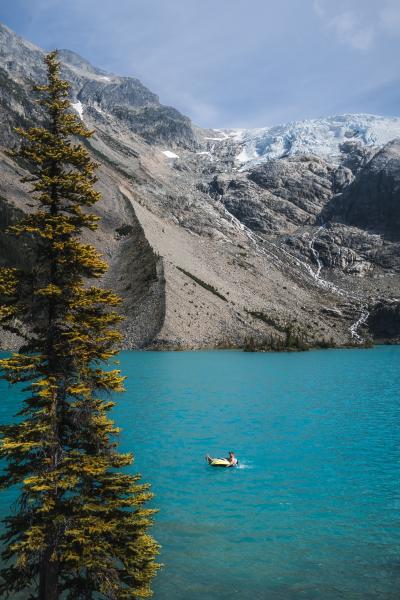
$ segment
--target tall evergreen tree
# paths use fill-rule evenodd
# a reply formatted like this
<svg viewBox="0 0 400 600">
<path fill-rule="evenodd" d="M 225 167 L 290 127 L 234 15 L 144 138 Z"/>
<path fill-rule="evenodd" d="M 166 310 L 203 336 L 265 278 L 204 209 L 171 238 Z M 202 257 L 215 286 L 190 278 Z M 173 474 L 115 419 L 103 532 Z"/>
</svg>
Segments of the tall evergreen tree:
<svg viewBox="0 0 400 600">
<path fill-rule="evenodd" d="M 117 429 L 107 415 L 113 404 L 109 394 L 123 391 L 123 376 L 105 365 L 116 354 L 115 345 L 121 340 L 117 328 L 120 318 L 115 309 L 121 300 L 112 292 L 87 283 L 86 279 L 99 279 L 108 268 L 94 247 L 80 242 L 82 230 L 96 230 L 98 219 L 89 210 L 101 197 L 94 189 L 96 168 L 87 151 L 76 139 L 93 135 L 70 109 L 68 82 L 62 81 L 56 51 L 46 55 L 48 82 L 35 88 L 46 118 L 45 126 L 19 130 L 23 142 L 14 155 L 29 168 L 35 209 L 8 230 L 12 236 L 29 239 L 35 259 L 33 267 L 24 269 L 4 268 L 0 270 L 0 324 L 7 330 L 18 333 L 24 340 L 19 352 L 0 361 L 3 378 L 14 384 L 23 384 L 24 401 L 15 423 L 1 427 L 1 455 L 7 462 L 0 484 L 4 487 L 19 486 L 20 493 L 17 511 L 5 519 L 5 532 L 2 537 L 4 566 L 1 571 L 0 595 L 6 596 L 27 589 L 38 600 L 108 598 L 121 600 L 151 596 L 150 583 L 158 567 L 154 561 L 159 547 L 147 532 L 154 511 L 143 506 L 151 497 L 148 485 L 139 482 L 140 477 L 119 471 L 132 463 L 132 455 L 118 453 L 116 441 Z"/>
</svg>

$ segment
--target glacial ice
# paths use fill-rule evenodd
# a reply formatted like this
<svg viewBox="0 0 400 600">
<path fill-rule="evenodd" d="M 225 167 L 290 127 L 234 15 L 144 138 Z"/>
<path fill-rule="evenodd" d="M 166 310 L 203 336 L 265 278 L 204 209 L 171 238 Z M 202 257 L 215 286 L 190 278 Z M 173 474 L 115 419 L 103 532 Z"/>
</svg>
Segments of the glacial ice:
<svg viewBox="0 0 400 600">
<path fill-rule="evenodd" d="M 349 114 L 317 119 L 293 122 L 288 124 L 266 128 L 239 130 L 236 139 L 240 144 L 241 150 L 235 159 L 246 168 L 272 158 L 278 158 L 300 154 L 314 154 L 323 158 L 334 160 L 340 156 L 340 145 L 347 141 L 353 141 L 365 146 L 382 146 L 391 140 L 400 136 L 400 118 L 379 116 L 363 114 Z"/>
</svg>

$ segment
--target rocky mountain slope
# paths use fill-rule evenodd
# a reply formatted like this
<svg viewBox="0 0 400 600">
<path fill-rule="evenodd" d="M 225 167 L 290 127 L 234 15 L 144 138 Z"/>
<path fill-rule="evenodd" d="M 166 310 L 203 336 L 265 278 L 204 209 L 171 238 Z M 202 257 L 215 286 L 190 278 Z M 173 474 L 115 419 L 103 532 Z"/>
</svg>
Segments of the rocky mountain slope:
<svg viewBox="0 0 400 600">
<path fill-rule="evenodd" d="M 71 83 L 72 107 L 96 134 L 88 143 L 92 155 L 100 164 L 98 186 L 104 197 L 96 208 L 103 219 L 99 231 L 88 236 L 111 262 L 105 283 L 114 287 L 124 297 L 125 347 L 210 347 L 227 344 L 242 344 L 247 337 L 261 340 L 270 334 L 282 336 L 288 324 L 303 332 L 311 340 L 331 339 L 339 344 L 357 343 L 368 337 L 394 342 L 400 340 L 400 140 L 400 120 L 366 115 L 347 115 L 252 131 L 202 130 L 173 108 L 167 107 L 137 80 L 100 71 L 71 51 L 62 50 L 63 74 Z M 24 252 L 4 235 L 4 228 L 26 209 L 27 189 L 20 181 L 22 168 L 5 155 L 5 150 L 16 143 L 14 125 L 26 126 L 43 118 L 30 90 L 33 82 L 44 80 L 43 52 L 0 25 L 0 264 L 15 264 L 24 259 Z M 18 342 L 3 337 L 3 348 Z"/>
</svg>

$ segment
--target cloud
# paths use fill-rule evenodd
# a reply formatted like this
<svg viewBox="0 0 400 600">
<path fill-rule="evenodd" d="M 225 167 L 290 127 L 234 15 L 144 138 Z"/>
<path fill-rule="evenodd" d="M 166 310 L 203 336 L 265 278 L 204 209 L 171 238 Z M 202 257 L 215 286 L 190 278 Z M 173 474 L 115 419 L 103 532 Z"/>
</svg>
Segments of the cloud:
<svg viewBox="0 0 400 600">
<path fill-rule="evenodd" d="M 375 32 L 371 26 L 360 26 L 360 20 L 354 11 L 346 11 L 334 17 L 330 21 L 329 26 L 334 29 L 339 39 L 345 43 L 347 43 L 357 50 L 368 50 L 372 45 L 375 36 Z"/>
<path fill-rule="evenodd" d="M 218 123 L 221 119 L 221 114 L 217 107 L 214 106 L 210 103 L 195 98 L 188 94 L 180 95 L 180 101 L 184 112 L 190 113 L 190 117 L 195 124 L 210 123 Z"/>
<path fill-rule="evenodd" d="M 383 29 L 398 36 L 400 35 L 400 4 L 398 0 L 387 0 L 380 9 L 379 14 L 379 23 Z"/>
<path fill-rule="evenodd" d="M 324 17 L 326 13 L 325 12 L 323 1 L 324 0 L 313 0 L 312 7 L 316 14 L 320 17 Z"/>
<path fill-rule="evenodd" d="M 325 0 L 313 0 L 312 5 L 314 11 L 323 23 L 326 29 L 334 31 L 336 37 L 340 42 L 360 51 L 365 51 L 371 48 L 374 42 L 376 33 L 376 27 L 373 19 L 371 19 L 371 0 L 364 0 L 363 4 L 356 0 L 351 0 L 350 3 L 340 0 L 334 4 Z"/>
<path fill-rule="evenodd" d="M 342 43 L 360 51 L 366 51 L 375 46 L 378 40 L 383 40 L 385 35 L 389 33 L 400 36 L 400 0 L 337 0 L 333 2 L 329 0 L 312 0 L 312 9 L 322 22 L 326 30 L 334 31 L 336 38 Z"/>
</svg>

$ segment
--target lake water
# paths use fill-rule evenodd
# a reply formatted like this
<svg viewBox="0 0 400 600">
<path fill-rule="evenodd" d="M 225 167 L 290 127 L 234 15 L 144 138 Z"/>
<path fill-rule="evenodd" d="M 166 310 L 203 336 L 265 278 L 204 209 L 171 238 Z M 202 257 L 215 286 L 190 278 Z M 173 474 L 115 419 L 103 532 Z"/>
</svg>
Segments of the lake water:
<svg viewBox="0 0 400 600">
<path fill-rule="evenodd" d="M 369 350 L 333 350 L 291 354 L 248 354 L 240 352 L 126 352 L 121 355 L 121 368 L 128 377 L 126 394 L 119 396 L 114 419 L 123 427 L 121 446 L 136 451 L 135 467 L 154 488 L 154 505 L 160 509 L 152 533 L 162 545 L 161 561 L 166 565 L 154 582 L 154 600 L 376 600 L 399 600 L 400 580 L 400 347 L 382 347 Z M 218 469 L 207 466 L 204 454 L 222 455 L 234 449 L 241 463 L 238 469 Z M 1 420 L 9 420 L 14 409 L 10 398 L 1 407 Z M 2 512 L 8 510 L 7 494 L 3 495 Z"/>
</svg>

